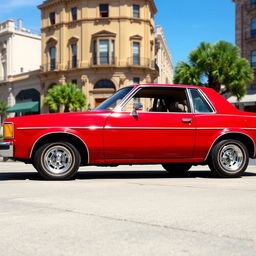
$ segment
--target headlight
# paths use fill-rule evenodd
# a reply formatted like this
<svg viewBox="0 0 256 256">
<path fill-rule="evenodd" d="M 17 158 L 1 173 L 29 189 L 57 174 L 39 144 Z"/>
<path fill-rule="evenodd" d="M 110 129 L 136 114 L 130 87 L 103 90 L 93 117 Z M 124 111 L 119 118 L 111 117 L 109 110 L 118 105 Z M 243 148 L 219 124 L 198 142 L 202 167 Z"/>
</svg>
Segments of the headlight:
<svg viewBox="0 0 256 256">
<path fill-rule="evenodd" d="M 14 137 L 14 134 L 13 123 L 4 123 L 3 128 L 4 138 L 5 138 L 9 139 Z"/>
</svg>

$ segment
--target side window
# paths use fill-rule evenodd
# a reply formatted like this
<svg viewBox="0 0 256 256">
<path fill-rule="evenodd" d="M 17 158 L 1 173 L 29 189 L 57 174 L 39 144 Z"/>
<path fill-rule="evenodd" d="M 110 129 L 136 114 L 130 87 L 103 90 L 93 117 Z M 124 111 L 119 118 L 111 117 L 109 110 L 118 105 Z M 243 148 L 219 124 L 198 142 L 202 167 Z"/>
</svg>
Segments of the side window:
<svg viewBox="0 0 256 256">
<path fill-rule="evenodd" d="M 195 113 L 209 113 L 214 111 L 212 109 L 206 101 L 196 89 L 192 89 L 190 90 L 193 103 Z"/>
<path fill-rule="evenodd" d="M 138 104 L 138 103 L 142 104 L 142 112 L 167 112 L 174 113 L 181 112 L 186 113 L 191 112 L 189 106 L 186 91 L 184 88 L 160 87 L 142 87 L 128 102 L 123 108 L 122 111 L 129 112 L 133 110 L 134 105 Z"/>
</svg>

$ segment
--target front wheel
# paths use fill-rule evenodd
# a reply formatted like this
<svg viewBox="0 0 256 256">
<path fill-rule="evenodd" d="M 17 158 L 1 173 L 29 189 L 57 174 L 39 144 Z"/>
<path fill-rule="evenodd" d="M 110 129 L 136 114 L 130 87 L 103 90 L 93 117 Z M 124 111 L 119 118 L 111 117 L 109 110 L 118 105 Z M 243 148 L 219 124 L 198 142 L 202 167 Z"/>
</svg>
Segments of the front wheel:
<svg viewBox="0 0 256 256">
<path fill-rule="evenodd" d="M 163 166 L 163 168 L 172 175 L 175 176 L 179 176 L 187 174 L 188 170 L 192 167 L 192 164 L 186 163 L 165 163 L 161 165 Z"/>
<path fill-rule="evenodd" d="M 249 156 L 248 151 L 246 147 L 242 142 L 235 140 L 228 140 L 220 141 L 215 145 L 211 151 L 209 161 L 209 166 L 212 171 L 216 174 L 221 177 L 238 177 L 242 175 L 246 169 L 248 165 L 249 160 Z"/>
<path fill-rule="evenodd" d="M 59 142 L 53 142 L 42 145 L 35 153 L 34 160 L 33 164 L 41 176 L 46 179 L 51 180 L 64 180 L 71 179 L 77 172 L 79 168 L 81 161 L 81 157 L 77 149 L 71 144 L 68 142 L 63 141 Z"/>
</svg>

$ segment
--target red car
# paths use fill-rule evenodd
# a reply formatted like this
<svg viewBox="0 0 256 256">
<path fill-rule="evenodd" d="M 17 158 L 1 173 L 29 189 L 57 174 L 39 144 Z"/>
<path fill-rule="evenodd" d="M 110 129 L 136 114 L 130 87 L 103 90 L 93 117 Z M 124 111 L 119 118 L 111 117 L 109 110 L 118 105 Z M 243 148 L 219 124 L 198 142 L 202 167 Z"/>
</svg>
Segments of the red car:
<svg viewBox="0 0 256 256">
<path fill-rule="evenodd" d="M 0 154 L 5 157 L 13 158 L 33 165 L 42 176 L 47 179 L 70 179 L 76 174 L 80 166 L 90 165 L 113 166 L 124 164 L 162 164 L 165 170 L 173 174 L 186 172 L 194 165 L 209 165 L 211 170 L 220 177 L 236 177 L 242 175 L 247 167 L 249 158 L 255 158 L 256 124 L 256 114 L 242 112 L 238 110 L 212 89 L 194 86 L 174 85 L 147 85 L 133 85 L 121 89 L 91 112 L 52 114 L 48 114 L 10 118 L 5 120 L 4 127 L 4 142 L 0 144 Z"/>
</svg>

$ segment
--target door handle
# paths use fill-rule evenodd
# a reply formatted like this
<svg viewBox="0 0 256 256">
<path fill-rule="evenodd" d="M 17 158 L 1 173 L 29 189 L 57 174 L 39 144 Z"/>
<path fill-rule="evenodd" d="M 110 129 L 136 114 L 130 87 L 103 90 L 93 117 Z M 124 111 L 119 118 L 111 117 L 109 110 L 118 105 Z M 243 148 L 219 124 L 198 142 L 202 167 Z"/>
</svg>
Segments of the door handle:
<svg viewBox="0 0 256 256">
<path fill-rule="evenodd" d="M 183 118 L 182 121 L 184 123 L 192 123 L 192 119 L 190 118 Z"/>
</svg>

